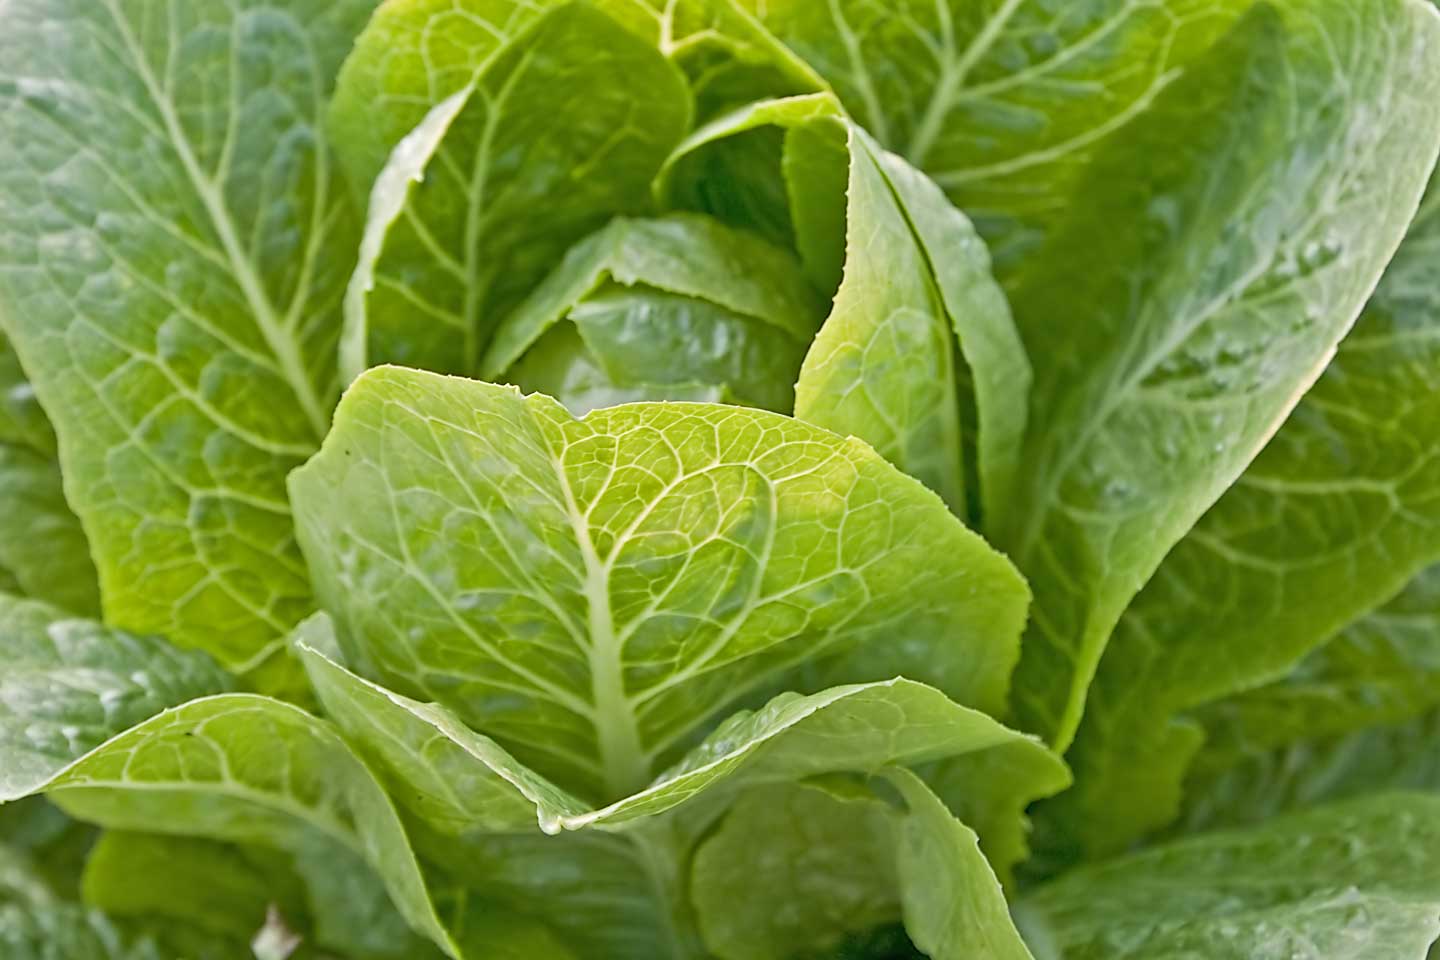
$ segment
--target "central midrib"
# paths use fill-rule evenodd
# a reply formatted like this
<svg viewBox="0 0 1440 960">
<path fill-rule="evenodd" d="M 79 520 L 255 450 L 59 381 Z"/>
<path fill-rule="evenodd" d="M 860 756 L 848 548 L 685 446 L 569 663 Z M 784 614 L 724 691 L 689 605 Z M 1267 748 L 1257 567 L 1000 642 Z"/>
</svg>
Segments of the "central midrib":
<svg viewBox="0 0 1440 960">
<path fill-rule="evenodd" d="M 649 779 L 649 762 L 641 744 L 636 718 L 626 695 L 621 657 L 622 639 L 615 629 L 608 589 L 610 566 L 601 560 L 590 536 L 587 517 L 576 502 L 562 458 L 556 457 L 554 465 L 584 567 L 583 594 L 587 609 L 587 656 L 591 682 L 592 719 L 595 727 L 605 789 L 609 799 L 619 799 L 643 789 Z"/>
</svg>

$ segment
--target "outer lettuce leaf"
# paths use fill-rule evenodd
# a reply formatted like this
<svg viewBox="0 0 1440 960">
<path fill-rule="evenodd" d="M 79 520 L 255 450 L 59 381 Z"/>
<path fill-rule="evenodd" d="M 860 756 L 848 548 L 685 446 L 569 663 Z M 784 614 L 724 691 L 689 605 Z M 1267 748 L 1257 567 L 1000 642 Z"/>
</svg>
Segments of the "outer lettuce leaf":
<svg viewBox="0 0 1440 960">
<path fill-rule="evenodd" d="M 436 911 L 404 830 L 390 801 L 366 768 L 327 725 L 294 706 L 251 694 L 227 694 L 192 701 L 129 729 L 67 765 L 39 788 L 70 815 L 113 829 L 192 836 L 292 851 L 325 850 L 326 868 L 345 870 L 366 865 L 382 878 L 392 900 L 411 925 L 457 958 L 461 954 Z"/>
<path fill-rule="evenodd" d="M 351 264 L 350 215 L 319 128 L 332 77 L 373 5 L 372 0 L 196 0 L 171 6 L 104 0 L 17 0 L 7 3 L 0 45 L 0 151 L 7 159 L 0 177 L 0 312 L 37 393 L 55 424 L 68 497 L 90 536 L 107 617 L 114 624 L 208 650 L 232 668 L 248 664 L 309 609 L 308 585 L 294 542 L 282 476 L 311 452 L 326 429 L 337 385 L 334 357 L 340 294 Z"/>
<path fill-rule="evenodd" d="M 1072 740 L 1099 657 L 1123 610 L 1170 549 L 1248 464 L 1328 362 L 1401 239 L 1433 164 L 1440 135 L 1440 63 L 1427 52 L 1440 35 L 1435 9 L 1405 0 L 1364 4 L 1324 0 L 1256 9 L 1133 122 L 1107 141 L 1074 197 L 1065 223 L 1028 267 L 1011 300 L 1036 372 L 1021 484 L 986 518 L 997 543 L 1014 557 L 1035 590 L 1036 606 L 1015 682 L 1018 722 L 1064 747 Z"/>
<path fill-rule="evenodd" d="M 231 679 L 204 653 L 180 650 L 159 639 L 134 635 L 75 617 L 40 602 L 0 595 L 0 804 L 32 793 L 77 757 L 137 723 L 191 699 L 228 690 Z"/>
<path fill-rule="evenodd" d="M 1328 651 L 1322 648 L 1297 678 L 1227 706 L 1224 698 L 1282 676 L 1308 653 L 1391 598 L 1417 571 L 1440 558 L 1440 271 L 1440 196 L 1433 190 L 1363 315 L 1320 380 L 1262 454 L 1171 553 L 1122 619 L 1098 671 L 1089 710 L 1070 756 L 1080 772 L 1076 791 L 1050 805 L 1058 825 L 1093 853 L 1116 849 L 1173 819 L 1181 803 L 1181 781 L 1208 728 L 1240 722 L 1220 752 L 1261 751 L 1302 740 L 1325 741 L 1367 726 L 1399 723 L 1434 704 L 1428 635 L 1411 638 L 1433 624 L 1434 574 L 1424 575 L 1386 611 L 1361 620 Z M 1209 717 L 1197 722 L 1183 716 L 1197 708 Z"/>
<path fill-rule="evenodd" d="M 346 298 L 346 324 L 341 363 L 348 380 L 370 365 L 392 362 L 463 374 L 472 374 L 500 318 L 531 290 L 569 246 L 617 214 L 639 212 L 649 199 L 648 183 L 688 125 L 690 106 L 682 75 L 649 43 L 587 5 L 562 3 L 493 51 L 472 80 L 438 104 L 398 145 L 375 182 L 360 262 Z M 392 18 L 381 18 L 368 32 L 390 30 Z M 345 71 L 349 84 L 360 83 L 358 65 Z"/>
<path fill-rule="evenodd" d="M 979 956 L 999 960 L 1031 960 L 1011 921 L 1001 887 L 978 848 L 976 835 L 952 816 L 921 780 L 907 771 L 893 770 L 884 773 L 903 799 L 905 809 L 897 809 L 869 793 L 845 793 L 830 785 L 795 784 L 762 788 L 746 794 L 702 844 L 694 860 L 691 888 L 700 924 L 711 951 L 728 960 L 782 960 L 799 955 L 823 955 L 846 937 L 903 917 L 912 941 L 934 960 L 968 960 Z"/>
<path fill-rule="evenodd" d="M 1329 960 L 1424 960 L 1440 926 L 1440 798 L 1415 794 L 1385 794 L 1276 820 L 1256 829 L 1198 836 L 1108 864 L 1080 869 L 1038 890 L 1017 904 L 1017 918 L 1039 960 L 1178 960 L 1202 956 L 1208 960 L 1290 960 L 1301 957 Z"/>
<path fill-rule="evenodd" d="M 1010 0 L 898 0 L 884 4 L 860 0 L 739 0 L 831 83 L 853 117 L 883 144 L 929 174 L 980 226 L 1007 280 L 1064 217 L 1077 181 L 1103 139 L 1145 109 L 1176 76 L 1176 68 L 1194 58 L 1249 4 L 1249 0 L 1165 0 L 1161 3 L 1136 3 L 1129 0 L 1075 0 L 1059 5 Z"/>
<path fill-rule="evenodd" d="M 291 480 L 305 548 L 348 662 L 361 674 L 412 698 L 437 700 L 527 764 L 590 801 L 616 800 L 642 788 L 728 707 L 782 688 L 800 663 L 824 686 L 905 676 L 933 685 L 958 702 L 993 710 L 1002 704 L 1026 591 L 1009 564 L 948 515 L 939 500 L 861 444 L 767 412 L 703 405 L 634 405 L 599 411 L 578 422 L 549 398 L 412 371 L 382 368 L 366 374 L 348 392 L 325 450 Z"/>
<path fill-rule="evenodd" d="M 1383 788 L 1440 788 L 1440 759 L 1431 748 L 1440 700 L 1440 567 L 1430 567 L 1386 605 L 1364 617 L 1308 656 L 1282 680 L 1209 704 L 1196 711 L 1195 720 L 1205 730 L 1205 741 L 1186 777 L 1182 822 L 1187 828 L 1254 822 L 1287 809 Z"/>
<path fill-rule="evenodd" d="M 561 264 L 502 324 L 481 367 L 482 375 L 551 394 L 578 413 L 630 399 L 698 399 L 696 388 L 786 413 L 793 406 L 793 384 L 805 351 L 825 312 L 821 297 L 809 286 L 793 256 L 752 233 L 733 229 L 707 217 L 679 214 L 657 219 L 617 219 L 572 249 Z"/>
</svg>

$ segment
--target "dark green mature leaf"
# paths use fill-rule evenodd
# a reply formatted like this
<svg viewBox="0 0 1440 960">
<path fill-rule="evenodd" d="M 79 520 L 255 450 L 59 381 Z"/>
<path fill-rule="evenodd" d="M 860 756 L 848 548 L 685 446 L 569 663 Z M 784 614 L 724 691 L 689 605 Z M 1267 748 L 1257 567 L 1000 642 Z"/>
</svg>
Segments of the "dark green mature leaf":
<svg viewBox="0 0 1440 960">
<path fill-rule="evenodd" d="M 1431 705 L 1434 610 L 1434 573 L 1413 584 L 1389 615 L 1383 609 L 1319 652 L 1295 679 L 1227 705 L 1223 698 L 1284 675 L 1302 657 L 1393 596 L 1417 571 L 1440 558 L 1440 254 L 1440 194 L 1433 190 L 1363 315 L 1330 366 L 1262 454 L 1170 554 L 1124 616 L 1100 666 L 1071 758 L 1080 772 L 1078 788 L 1049 810 L 1091 852 L 1113 850 L 1169 821 L 1178 811 L 1184 774 L 1209 728 L 1238 722 L 1249 732 L 1225 734 L 1235 749 L 1265 750 L 1304 739 L 1327 740 L 1363 727 L 1401 722 Z M 1198 724 L 1183 714 L 1221 700 Z"/>
<path fill-rule="evenodd" d="M 348 380 L 370 365 L 391 362 L 462 374 L 472 374 L 501 317 L 531 290 L 569 246 L 617 214 L 641 212 L 649 201 L 649 182 L 688 125 L 690 106 L 683 76 L 651 44 L 585 4 L 561 4 L 493 50 L 471 81 L 437 104 L 399 144 L 375 182 L 359 266 L 347 294 L 342 366 Z M 395 28 L 399 13 L 393 4 L 369 29 L 345 74 L 349 86 L 395 81 L 389 72 L 377 80 L 362 73 L 370 47 Z"/>
<path fill-rule="evenodd" d="M 205 654 L 180 650 L 156 638 L 138 636 L 75 617 L 40 602 L 0 595 L 0 804 L 32 793 L 66 766 L 113 735 L 174 705 L 230 688 L 230 678 Z"/>
<path fill-rule="evenodd" d="M 1251 0 L 1165 0 L 1157 3 L 1122 0 L 1070 0 L 1064 4 L 1001 0 L 900 0 L 880 4 L 869 0 L 741 0 L 763 23 L 829 81 L 856 120 L 883 144 L 929 174 L 980 227 L 1008 278 L 1065 215 L 1076 182 L 1104 138 L 1145 109 L 1174 77 L 1176 68 L 1201 53 Z"/>
<path fill-rule="evenodd" d="M 1440 568 L 1430 567 L 1393 600 L 1347 627 L 1341 634 L 1305 658 L 1283 679 L 1199 708 L 1193 719 L 1204 729 L 1204 745 L 1196 755 L 1185 784 L 1183 822 L 1190 826 L 1252 822 L 1286 809 L 1381 788 L 1440 787 L 1440 760 L 1427 745 L 1440 703 Z"/>
<path fill-rule="evenodd" d="M 1398 244 L 1434 162 L 1440 127 L 1440 63 L 1427 52 L 1440 33 L 1434 9 L 1404 0 L 1364 4 L 1324 0 L 1259 8 L 1101 150 L 1059 230 L 1031 264 L 1011 299 L 1036 373 L 1022 484 L 986 518 L 997 541 L 1029 576 L 1037 601 L 1016 679 L 1016 711 L 1021 725 L 1066 746 L 1074 734 L 1096 666 L 1120 614 L 1169 550 L 1247 465 L 1327 363 Z"/>
<path fill-rule="evenodd" d="M 286 471 L 306 457 L 325 430 L 336 386 L 334 351 L 340 296 L 352 259 L 347 211 L 319 125 L 331 79 L 372 6 L 371 0 L 194 0 L 181 4 L 141 0 L 16 0 L 7 4 L 0 44 L 0 151 L 7 159 L 0 177 L 0 292 L 8 332 L 56 426 L 69 499 L 90 535 L 108 618 L 119 625 L 208 649 L 232 667 L 246 664 L 307 610 L 309 590 L 296 549 L 282 481 Z"/>
<path fill-rule="evenodd" d="M 1260 829 L 1202 835 L 1108 864 L 1080 869 L 1035 892 L 1016 905 L 1021 927 L 1039 960 L 1189 960 L 1200 956 L 1210 960 L 1374 960 L 1423 960 L 1440 931 L 1440 798 L 1416 794 L 1385 794 L 1272 821 Z"/>
<path fill-rule="evenodd" d="M 681 214 L 650 220 L 618 219 L 571 250 L 557 269 L 504 321 L 480 369 L 483 376 L 551 394 L 578 414 L 629 399 L 702 399 L 696 388 L 718 397 L 733 396 L 754 405 L 787 413 L 793 405 L 793 384 L 805 351 L 824 313 L 823 300 L 807 283 L 794 256 L 751 233 L 730 228 L 710 218 Z M 667 396 L 666 386 L 677 385 L 679 396 Z"/>
<path fill-rule="evenodd" d="M 347 394 L 325 450 L 291 480 L 305 549 L 348 662 L 361 673 L 413 698 L 437 700 L 474 728 L 586 799 L 619 799 L 643 787 L 728 706 L 771 689 L 801 663 L 825 662 L 812 688 L 905 675 L 933 684 L 958 702 L 993 709 L 1002 704 L 1026 591 L 1009 565 L 948 515 L 938 498 L 890 467 L 863 444 L 766 412 L 706 405 L 634 405 L 603 410 L 577 421 L 549 398 L 412 371 L 384 368 L 365 374 Z"/>
</svg>

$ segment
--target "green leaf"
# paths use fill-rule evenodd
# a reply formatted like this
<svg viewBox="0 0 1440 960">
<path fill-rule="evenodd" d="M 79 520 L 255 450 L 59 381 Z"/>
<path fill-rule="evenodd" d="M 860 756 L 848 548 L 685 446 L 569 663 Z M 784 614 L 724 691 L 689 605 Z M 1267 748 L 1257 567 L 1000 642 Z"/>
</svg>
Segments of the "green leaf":
<svg viewBox="0 0 1440 960">
<path fill-rule="evenodd" d="M 189 837 L 110 831 L 102 834 L 86 864 L 83 889 L 85 902 L 115 920 L 129 918 L 143 922 L 182 925 L 204 931 L 216 938 L 248 944 L 266 923 L 270 908 L 283 906 L 284 912 L 297 919 L 303 917 L 303 894 L 293 875 L 235 846 Z"/>
<path fill-rule="evenodd" d="M 439 103 L 401 140 L 375 182 L 359 266 L 347 293 L 342 365 L 348 380 L 370 365 L 392 362 L 456 373 L 473 373 L 500 317 L 524 297 L 568 247 L 618 214 L 640 212 L 648 202 L 650 181 L 689 123 L 690 104 L 682 76 L 653 46 L 587 5 L 563 3 L 493 51 L 471 81 Z M 373 23 L 366 36 L 395 28 L 391 17 Z M 346 82 L 359 85 L 360 66 L 346 66 Z M 361 39 L 362 52 L 375 40 Z"/>
<path fill-rule="evenodd" d="M 1421 51 L 1440 31 L 1433 9 L 1403 0 L 1365 4 L 1324 0 L 1291 6 L 1259 5 L 1231 34 L 1157 97 L 1151 108 L 1107 142 L 1073 198 L 1065 224 L 1031 263 L 1011 300 L 1036 372 L 1021 484 L 987 519 L 995 540 L 1027 572 L 1037 600 L 1016 680 L 1018 723 L 1064 746 L 1072 740 L 1096 666 L 1121 613 L 1169 550 L 1244 469 L 1329 361 L 1402 237 L 1434 161 L 1440 121 L 1432 106 L 1440 92 L 1440 63 Z"/>
<path fill-rule="evenodd" d="M 19 592 L 85 616 L 99 615 L 98 580 L 83 529 L 65 500 L 59 466 L 52 457 L 47 457 L 29 448 L 0 442 L 0 501 L 6 505 L 0 513 L 0 568 L 11 575 Z"/>
<path fill-rule="evenodd" d="M 411 698 L 437 700 L 526 763 L 587 800 L 619 799 L 641 788 L 725 708 L 773 689 L 800 663 L 810 664 L 816 688 L 904 675 L 930 683 L 960 703 L 993 709 L 1002 704 L 1026 597 L 1024 586 L 1006 561 L 948 515 L 940 501 L 861 444 L 774 414 L 721 406 L 640 404 L 602 410 L 578 422 L 549 398 L 414 371 L 382 369 L 365 374 L 347 393 L 324 451 L 291 479 L 302 539 L 325 609 L 334 616 L 345 659 L 359 672 Z"/>
<path fill-rule="evenodd" d="M 834 688 L 815 695 L 782 694 L 757 711 L 736 712 L 650 784 L 607 805 L 594 808 L 519 763 L 492 739 L 475 732 L 442 705 L 419 703 L 362 679 L 303 643 L 299 646 L 325 710 L 388 777 L 399 801 L 437 830 L 458 834 L 473 830 L 508 832 L 539 826 L 547 833 L 626 823 L 658 815 L 693 802 L 713 787 L 723 796 L 747 784 L 792 780 L 837 771 L 871 772 L 892 764 L 916 764 L 959 754 L 994 752 L 1020 755 L 1044 770 L 1025 782 L 965 785 L 970 789 L 1033 798 L 1062 765 L 1036 741 L 1010 731 L 981 713 L 958 706 L 934 689 L 904 679 Z"/>
<path fill-rule="evenodd" d="M 167 960 L 153 942 L 145 939 L 135 941 L 123 934 L 101 914 L 70 904 L 55 904 L 41 907 L 24 908 L 14 905 L 0 906 L 0 952 L 9 960 Z"/>
<path fill-rule="evenodd" d="M 979 849 L 975 833 L 956 820 L 920 779 L 906 771 L 890 770 L 884 775 L 902 797 L 906 809 L 898 810 L 867 791 L 814 784 L 772 786 L 746 793 L 700 847 L 693 864 L 692 893 L 707 945 L 718 957 L 736 960 L 785 960 L 795 955 L 828 952 L 851 935 L 903 918 L 910 937 L 925 955 L 939 960 L 1031 960 L 1012 923 L 1001 887 Z"/>
<path fill-rule="evenodd" d="M 1440 929 L 1440 797 L 1388 794 L 1275 820 L 1258 829 L 1199 836 L 1110 863 L 1073 872 L 1022 900 L 1016 907 L 1021 926 L 1040 960 L 1178 960 L 1202 956 L 1208 960 L 1290 960 L 1302 956 L 1330 960 L 1424 960 Z"/>
<path fill-rule="evenodd" d="M 706 125 L 685 141 L 667 163 L 657 189 L 666 197 L 682 194 L 697 162 L 729 138 L 748 136 L 769 124 L 787 128 L 785 167 L 798 245 L 812 279 L 826 289 L 837 260 L 844 260 L 844 275 L 832 311 L 808 353 L 796 389 L 796 416 L 833 430 L 865 439 L 888 459 L 938 492 L 956 512 L 965 515 L 965 447 L 979 446 L 977 471 L 987 497 L 1011 484 L 1024 425 L 1029 368 L 1002 292 L 991 276 L 988 252 L 970 224 L 922 174 L 881 149 L 858 127 L 836 122 L 840 110 L 832 97 L 818 95 L 755 103 Z M 962 410 L 978 408 L 979 427 Z M 846 235 L 843 248 L 837 250 L 837 227 Z M 837 178 L 837 163 L 849 171 Z"/>
<path fill-rule="evenodd" d="M 1127 0 L 1071 0 L 1062 7 L 1014 0 L 900 0 L 883 4 L 860 0 L 741 0 L 764 24 L 830 82 L 856 121 L 886 146 L 929 174 L 978 225 L 993 248 L 1004 275 L 1010 277 L 1064 215 L 1077 182 L 1100 142 L 1145 109 L 1175 77 L 1176 69 L 1203 51 L 1235 16 L 1250 5 L 1249 0 L 1167 0 L 1163 3 L 1134 3 Z"/>
<path fill-rule="evenodd" d="M 628 399 L 701 399 L 705 388 L 717 396 L 735 396 L 758 406 L 788 413 L 793 404 L 792 386 L 805 351 L 824 313 L 823 299 L 807 284 L 793 255 L 749 232 L 733 229 L 707 217 L 682 214 L 652 220 L 617 219 L 575 247 L 526 301 L 504 321 L 481 368 L 483 376 L 550 393 L 578 414 Z M 678 396 L 664 389 L 674 384 Z"/>
<path fill-rule="evenodd" d="M 1071 757 L 1079 772 L 1077 791 L 1052 803 L 1050 813 L 1092 853 L 1116 850 L 1173 819 L 1181 802 L 1181 781 L 1212 720 L 1188 720 L 1186 714 L 1215 701 L 1215 721 L 1230 710 L 1224 698 L 1284 675 L 1305 655 L 1354 623 L 1351 637 L 1321 649 L 1304 675 L 1249 699 L 1259 709 L 1241 736 L 1259 750 L 1300 739 L 1329 739 L 1365 726 L 1400 722 L 1430 706 L 1427 638 L 1409 641 L 1410 618 L 1429 626 L 1435 609 L 1433 574 L 1416 583 L 1393 612 L 1358 621 L 1397 593 L 1420 569 L 1440 559 L 1440 296 L 1440 191 L 1433 190 L 1371 301 L 1324 374 L 1260 456 L 1168 556 L 1122 618 L 1100 667 Z M 1336 683 L 1356 689 L 1341 695 Z"/>
<path fill-rule="evenodd" d="M 334 358 L 340 295 L 352 264 L 351 221 L 319 126 L 331 79 L 373 4 L 370 0 L 196 0 L 168 7 L 111 0 L 17 0 L 6 5 L 6 28 L 0 40 L 0 151 L 7 159 L 0 181 L 0 291 L 8 334 L 56 428 L 69 499 L 90 537 L 108 621 L 208 650 L 232 667 L 244 665 L 310 607 L 283 486 L 284 473 L 311 453 L 325 429 L 337 385 Z"/>
<path fill-rule="evenodd" d="M 28 861 L 29 876 L 49 893 L 61 899 L 78 900 L 83 866 L 95 838 L 95 828 L 74 821 L 43 797 L 31 797 L 0 806 L 0 848 L 23 861 Z M 8 881 L 0 881 L 1 887 Z"/>
<path fill-rule="evenodd" d="M 269 698 L 247 694 L 227 694 L 195 700 L 146 721 L 109 740 L 36 786 L 70 815 L 111 829 L 172 834 L 271 847 L 292 853 L 328 849 L 329 866 L 349 869 L 365 864 L 382 878 L 393 902 L 413 927 L 457 957 L 457 949 L 437 915 L 405 832 L 391 802 L 363 764 L 327 725 L 296 707 Z"/>
<path fill-rule="evenodd" d="M 1184 796 L 1184 822 L 1202 825 L 1244 823 L 1288 809 L 1382 787 L 1417 787 L 1436 783 L 1436 765 L 1422 745 L 1440 702 L 1440 652 L 1435 641 L 1440 625 L 1440 567 L 1430 567 L 1385 606 L 1361 618 L 1303 660 L 1283 679 L 1202 706 L 1193 719 L 1204 731 L 1204 743 L 1188 773 Z"/>
<path fill-rule="evenodd" d="M 99 616 L 98 582 L 85 534 L 65 499 L 52 429 L 10 343 L 0 335 L 0 500 L 12 506 L 0 512 L 0 576 L 4 576 L 4 589 L 58 605 L 84 616 Z"/>
<path fill-rule="evenodd" d="M 63 768 L 113 735 L 184 701 L 229 689 L 231 679 L 202 653 L 180 650 L 159 639 L 134 635 L 74 617 L 40 602 L 0 595 L 0 804 L 34 792 Z"/>
</svg>

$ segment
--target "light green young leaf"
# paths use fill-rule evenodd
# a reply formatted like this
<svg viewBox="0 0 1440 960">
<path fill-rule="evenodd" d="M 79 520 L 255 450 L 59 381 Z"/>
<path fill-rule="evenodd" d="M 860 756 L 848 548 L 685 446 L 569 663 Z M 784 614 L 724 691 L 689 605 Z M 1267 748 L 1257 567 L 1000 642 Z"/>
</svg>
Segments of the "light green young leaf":
<svg viewBox="0 0 1440 960">
<path fill-rule="evenodd" d="M 1092 853 L 1114 850 L 1171 820 L 1181 803 L 1181 781 L 1210 721 L 1197 725 L 1184 714 L 1283 675 L 1303 656 L 1396 594 L 1418 570 L 1440 559 L 1440 258 L 1440 193 L 1433 190 L 1361 318 L 1323 375 L 1266 449 L 1165 560 L 1122 618 L 1101 664 L 1071 757 L 1079 772 L 1077 788 L 1048 811 Z M 1297 739 L 1327 739 L 1366 726 L 1398 722 L 1428 708 L 1427 638 L 1410 642 L 1408 620 L 1419 612 L 1433 622 L 1433 573 L 1397 602 L 1396 615 L 1360 621 L 1351 639 L 1320 653 L 1309 675 L 1257 695 L 1261 714 L 1243 725 L 1275 746 Z M 1357 693 L 1340 695 L 1334 681 L 1355 684 Z"/>
<path fill-rule="evenodd" d="M 437 700 L 526 763 L 589 801 L 619 799 L 641 789 L 726 708 L 779 687 L 797 665 L 827 663 L 824 686 L 905 675 L 937 687 L 959 703 L 994 710 L 1003 703 L 1026 591 L 1008 563 L 948 515 L 938 498 L 882 461 L 865 445 L 768 412 L 707 405 L 643 404 L 609 408 L 577 421 L 550 398 L 415 371 L 382 368 L 365 374 L 347 393 L 324 451 L 291 478 L 301 535 L 325 609 L 334 616 L 346 659 L 358 672 L 412 698 Z"/>
<path fill-rule="evenodd" d="M 30 794 L 78 757 L 119 733 L 165 709 L 230 687 L 231 679 L 203 653 L 178 649 L 157 638 L 134 635 L 75 617 L 41 602 L 0 595 L 0 804 Z"/>
<path fill-rule="evenodd" d="M 392 362 L 456 373 L 472 374 L 500 318 L 532 289 L 570 245 L 618 214 L 640 212 L 648 201 L 650 180 L 688 125 L 690 107 L 683 77 L 652 45 L 587 5 L 561 4 L 494 51 L 470 83 L 436 105 L 416 128 L 402 139 L 375 183 L 360 261 L 347 295 L 341 367 L 348 380 L 370 365 Z"/>
<path fill-rule="evenodd" d="M 192 701 L 149 720 L 105 742 L 37 786 L 70 815 L 111 829 L 172 834 L 271 847 L 293 853 L 330 847 L 330 864 L 367 864 L 384 882 L 393 902 L 413 927 L 457 958 L 458 950 L 436 912 L 403 826 L 391 802 L 369 771 L 329 726 L 298 708 L 273 699 L 249 694 L 226 694 Z"/>
<path fill-rule="evenodd" d="M 1118 618 L 1167 552 L 1244 469 L 1322 370 L 1368 296 L 1411 219 L 1440 142 L 1440 63 L 1426 51 L 1440 39 L 1440 19 L 1428 4 L 1389 0 L 1357 6 L 1343 0 L 1257 6 L 1233 32 L 1158 96 L 1151 108 L 1107 142 L 1075 197 L 1064 225 L 1033 261 L 1011 299 L 1036 372 L 1022 482 L 988 519 L 996 541 L 1026 571 L 1037 598 L 1015 685 L 1018 723 L 1064 747 L 1074 735 L 1097 664 Z"/>
<path fill-rule="evenodd" d="M 991 275 L 989 256 L 969 221 L 949 204 L 935 185 L 895 155 L 885 154 L 861 129 L 850 126 L 845 271 L 832 312 L 808 355 L 797 388 L 796 415 L 840 432 L 855 434 L 873 443 L 883 455 L 939 492 L 956 512 L 965 515 L 965 446 L 978 447 L 982 499 L 991 500 L 1011 485 L 1024 423 L 1030 370 L 1003 295 Z M 978 436 L 963 437 L 962 403 L 979 410 Z"/>
<path fill-rule="evenodd" d="M 1202 52 L 1234 17 L 1250 5 L 1249 0 L 1169 0 L 1138 3 L 1127 0 L 1070 0 L 1061 6 L 1013 0 L 897 0 L 881 4 L 868 0 L 739 0 L 831 83 L 853 117 L 884 145 L 930 175 L 983 230 L 1007 279 L 1064 215 L 1075 183 L 1100 142 L 1146 108 L 1175 76 L 1176 68 Z"/>
<path fill-rule="evenodd" d="M 299 647 L 326 711 L 390 779 L 399 801 L 436 830 L 457 834 L 478 830 L 513 833 L 538 825 L 547 833 L 643 820 L 689 804 L 709 791 L 725 797 L 746 784 L 790 781 L 837 771 L 870 773 L 888 765 L 911 765 L 963 754 L 1013 754 L 1034 765 L 1025 782 L 965 784 L 973 792 L 1023 796 L 1023 802 L 1054 790 L 1064 774 L 1061 761 L 1034 740 L 1010 731 L 981 713 L 954 704 L 935 689 L 903 679 L 833 688 L 816 695 L 781 694 L 760 710 L 735 713 L 649 785 L 607 805 L 593 808 L 520 764 L 493 740 L 472 730 L 442 705 L 419 703 L 364 680 L 303 643 Z"/>
<path fill-rule="evenodd" d="M 1423 960 L 1440 932 L 1440 798 L 1416 794 L 1385 794 L 1269 822 L 1259 829 L 1198 836 L 1117 861 L 1078 870 L 1036 891 L 1017 905 L 1017 918 L 1038 960 L 1191 960 L 1294 960 L 1301 957 L 1329 960 Z"/>
<path fill-rule="evenodd" d="M 309 608 L 308 585 L 294 542 L 282 476 L 311 452 L 326 429 L 337 385 L 334 358 L 341 292 L 352 261 L 351 220 L 319 127 L 332 76 L 373 5 L 372 0 L 195 0 L 167 7 L 110 0 L 11 0 L 0 40 L 0 153 L 7 158 L 0 176 L 0 296 L 6 329 L 55 424 L 70 502 L 89 534 L 109 621 L 211 651 L 230 667 L 245 664 Z"/>
<path fill-rule="evenodd" d="M 839 262 L 845 266 L 833 310 L 808 354 L 796 390 L 796 416 L 865 439 L 892 462 L 936 490 L 955 511 L 965 514 L 965 448 L 978 446 L 978 473 L 986 494 L 1009 487 L 1024 427 L 1029 368 L 1002 292 L 991 277 L 989 256 L 971 225 L 922 174 L 881 149 L 859 128 L 842 122 L 835 98 L 821 94 L 754 103 L 705 125 L 676 149 L 656 184 L 666 198 L 681 195 L 697 161 L 719 144 L 771 125 L 787 129 L 784 164 L 797 244 L 812 279 L 823 289 L 833 289 Z"/>
<path fill-rule="evenodd" d="M 699 921 L 709 948 L 724 960 L 784 960 L 799 955 L 822 955 L 850 935 L 903 918 L 911 940 L 933 960 L 1031 960 L 1011 920 L 1000 885 L 979 849 L 975 833 L 957 820 L 914 773 L 893 769 L 884 775 L 900 794 L 906 809 L 897 809 L 868 791 L 831 784 L 788 784 L 748 792 L 701 845 L 694 859 L 691 887 Z"/>
<path fill-rule="evenodd" d="M 480 370 L 487 379 L 502 379 L 555 396 L 577 414 L 627 400 L 735 397 L 762 408 L 788 412 L 793 405 L 793 384 L 806 349 L 825 312 L 822 298 L 808 285 L 793 255 L 752 233 L 731 228 L 708 217 L 682 213 L 652 220 L 617 219 L 572 249 L 558 268 L 504 321 Z"/>
</svg>

